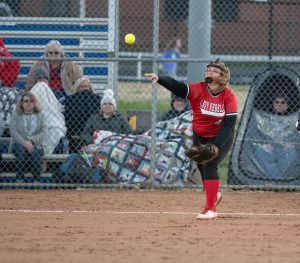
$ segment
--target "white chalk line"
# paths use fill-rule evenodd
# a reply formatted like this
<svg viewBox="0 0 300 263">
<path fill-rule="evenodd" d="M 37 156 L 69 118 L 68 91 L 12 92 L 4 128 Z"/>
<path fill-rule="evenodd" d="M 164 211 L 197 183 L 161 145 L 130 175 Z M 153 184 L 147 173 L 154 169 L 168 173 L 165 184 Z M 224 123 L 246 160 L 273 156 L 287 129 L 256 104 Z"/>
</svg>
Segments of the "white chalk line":
<svg viewBox="0 0 300 263">
<path fill-rule="evenodd" d="M 195 215 L 199 213 L 191 212 L 169 211 L 108 211 L 102 210 L 104 211 L 98 210 L 42 210 L 22 209 L 0 209 L 0 213 L 66 213 L 73 214 L 71 213 L 86 214 L 148 214 L 171 215 Z M 235 212 L 219 213 L 218 211 L 218 215 L 223 216 L 255 216 L 274 217 L 283 216 L 300 217 L 300 214 L 296 213 L 264 213 L 242 212 Z"/>
</svg>

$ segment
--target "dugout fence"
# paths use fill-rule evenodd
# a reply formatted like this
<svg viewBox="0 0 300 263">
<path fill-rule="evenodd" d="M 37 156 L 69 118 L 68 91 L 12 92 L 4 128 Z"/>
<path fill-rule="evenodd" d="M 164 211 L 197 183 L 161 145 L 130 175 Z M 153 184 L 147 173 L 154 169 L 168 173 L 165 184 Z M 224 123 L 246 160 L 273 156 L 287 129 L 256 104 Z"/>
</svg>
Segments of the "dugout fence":
<svg viewBox="0 0 300 263">
<path fill-rule="evenodd" d="M 128 0 L 34 1 L 22 0 L 18 2 L 6 0 L 5 3 L 11 12 L 2 13 L 0 31 L 5 47 L 11 52 L 13 58 L 0 57 L 1 61 L 19 60 L 21 65 L 17 80 L 13 87 L 6 87 L 2 81 L 0 111 L 4 119 L 5 129 L 0 141 L 2 158 L 0 166 L 1 187 L 51 187 L 72 186 L 113 187 L 117 186 L 136 187 L 146 184 L 150 178 L 150 187 L 201 187 L 195 165 L 187 160 L 182 154 L 184 145 L 189 145 L 191 115 L 187 112 L 175 120 L 163 123 L 158 123 L 162 115 L 170 109 L 171 97 L 169 92 L 158 86 L 154 86 L 144 77 L 144 73 L 154 71 L 160 74 L 169 74 L 167 63 L 176 69 L 176 78 L 185 81 L 197 81 L 203 78 L 203 68 L 209 61 L 219 58 L 227 63 L 231 71 L 230 85 L 237 95 L 239 107 L 239 122 L 243 123 L 245 104 L 252 109 L 256 105 L 246 102 L 247 94 L 252 92 L 251 84 L 257 75 L 271 67 L 283 67 L 299 74 L 299 13 L 300 5 L 296 0 L 254 1 L 256 0 L 212 1 L 182 0 L 178 1 L 158 0 L 133 2 Z M 118 110 L 130 125 L 131 133 L 125 137 L 121 134 L 97 133 L 97 147 L 90 148 L 78 155 L 78 147 L 82 146 L 80 132 L 69 134 L 70 126 L 84 125 L 90 116 L 98 112 L 99 104 L 93 104 L 90 99 L 75 99 L 68 111 L 77 116 L 70 120 L 70 113 L 66 117 L 65 101 L 61 99 L 61 112 L 64 116 L 65 136 L 59 138 L 57 152 L 45 155 L 42 160 L 43 164 L 41 179 L 32 178 L 31 167 L 26 167 L 26 180 L 16 180 L 15 157 L 9 149 L 11 138 L 9 127 L 10 118 L 19 98 L 26 88 L 26 79 L 32 65 L 37 61 L 49 61 L 41 57 L 45 51 L 46 44 L 52 39 L 60 41 L 67 56 L 63 61 L 71 61 L 78 65 L 83 75 L 90 79 L 100 102 L 106 87 L 113 89 Z M 233 187 L 232 180 L 228 178 L 228 157 L 221 166 L 220 175 L 223 187 Z M 279 77 L 276 84 L 283 95 L 292 96 L 290 89 L 285 89 L 286 81 Z M 125 45 L 124 40 L 125 33 L 135 33 L 136 43 L 132 45 Z M 177 56 L 170 52 L 175 39 L 181 39 L 181 45 Z M 238 181 L 234 186 L 249 187 L 258 185 L 251 181 Z M 300 107 L 294 98 L 290 103 L 296 117 Z M 63 151 L 64 137 L 68 138 L 70 148 L 68 153 Z M 289 181 L 287 189 L 298 189 L 298 181 Z M 156 131 L 142 136 L 139 131 L 144 130 L 144 126 Z M 275 92 L 263 94 L 265 100 L 271 99 Z M 263 183 L 259 186 L 273 189 L 273 185 Z M 206 14 L 200 18 L 197 14 L 197 9 Z M 77 167 L 72 164 L 81 162 L 82 171 Z M 296 131 L 295 145 L 300 137 Z M 299 83 L 295 81 L 293 86 L 298 87 Z M 299 168 L 295 167 L 293 172 L 297 173 Z M 236 141 L 235 147 L 239 146 L 240 141 Z M 142 128 L 136 126 L 144 123 Z M 135 112 L 144 114 L 131 114 Z M 144 119 L 148 120 L 146 125 Z"/>
</svg>

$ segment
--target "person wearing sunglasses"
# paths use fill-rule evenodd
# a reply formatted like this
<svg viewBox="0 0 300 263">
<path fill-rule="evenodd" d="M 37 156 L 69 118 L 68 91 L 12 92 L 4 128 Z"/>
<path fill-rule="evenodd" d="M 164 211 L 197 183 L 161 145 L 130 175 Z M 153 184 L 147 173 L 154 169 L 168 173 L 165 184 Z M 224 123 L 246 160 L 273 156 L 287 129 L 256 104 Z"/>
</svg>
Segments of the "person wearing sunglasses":
<svg viewBox="0 0 300 263">
<path fill-rule="evenodd" d="M 44 155 L 43 144 L 43 140 L 46 130 L 46 124 L 44 120 L 44 116 L 41 111 L 39 102 L 33 94 L 29 92 L 23 93 L 11 118 L 10 123 L 10 133 L 12 138 L 9 150 L 11 152 L 16 156 L 16 180 L 24 180 L 27 163 L 30 163 L 30 167 L 32 167 L 33 177 L 35 180 L 39 180 L 42 170 L 42 156 Z"/>
<path fill-rule="evenodd" d="M 73 94 L 73 86 L 76 80 L 83 76 L 80 68 L 73 62 L 69 60 L 64 60 L 64 58 L 67 58 L 63 47 L 59 41 L 55 40 L 51 40 L 46 46 L 45 51 L 43 57 L 42 55 L 43 60 L 36 61 L 31 68 L 27 78 L 26 84 L 26 88 L 29 89 L 35 84 L 34 77 L 35 68 L 41 66 L 47 69 L 49 76 L 50 80 L 49 85 L 52 90 L 58 99 L 63 99 L 67 95 Z"/>
<path fill-rule="evenodd" d="M 288 113 L 288 104 L 287 99 L 283 96 L 279 96 L 275 98 L 273 102 L 273 111 L 275 114 L 282 115 L 287 115 Z"/>
</svg>

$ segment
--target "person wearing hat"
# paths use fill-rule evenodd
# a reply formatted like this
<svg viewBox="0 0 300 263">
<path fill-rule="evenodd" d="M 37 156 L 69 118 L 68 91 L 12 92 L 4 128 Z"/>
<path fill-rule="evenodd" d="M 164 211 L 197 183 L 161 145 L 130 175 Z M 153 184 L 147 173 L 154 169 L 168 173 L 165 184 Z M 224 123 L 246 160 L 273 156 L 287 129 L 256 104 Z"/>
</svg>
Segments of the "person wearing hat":
<svg viewBox="0 0 300 263">
<path fill-rule="evenodd" d="M 234 129 L 237 117 L 237 101 L 234 92 L 229 88 L 227 84 L 230 78 L 230 71 L 226 64 L 218 59 L 216 61 L 210 62 L 207 66 L 204 81 L 196 83 L 184 82 L 180 82 L 168 76 L 161 76 L 154 73 L 144 74 L 151 79 L 153 83 L 158 83 L 166 88 L 181 98 L 188 99 L 191 105 L 193 116 L 192 124 L 193 130 L 193 145 L 206 144 L 211 144 L 216 151 L 216 158 L 204 164 L 197 162 L 197 166 L 201 174 L 204 189 L 206 196 L 206 205 L 202 212 L 198 214 L 196 218 L 202 220 L 209 220 L 216 219 L 218 215 L 216 209 L 217 204 L 221 201 L 222 195 L 219 191 L 220 182 L 218 172 L 218 166 L 228 153 L 233 143 L 234 135 Z"/>
<path fill-rule="evenodd" d="M 106 89 L 100 104 L 100 108 L 99 113 L 92 115 L 88 120 L 82 133 L 80 137 L 85 146 L 93 143 L 93 135 L 95 131 L 100 130 L 104 130 L 113 132 L 118 133 L 127 134 L 132 133 L 128 122 L 125 117 L 124 117 L 117 111 L 117 107 L 116 102 L 113 96 L 114 94 L 113 90 L 109 89 Z"/>
<path fill-rule="evenodd" d="M 49 78 L 49 73 L 46 68 L 42 67 L 36 67 L 33 73 L 33 77 L 35 84 L 30 90 L 31 93 L 35 95 L 41 106 L 41 111 L 44 115 L 47 128 L 46 135 L 43 141 L 44 147 L 44 151 L 46 155 L 56 153 L 56 148 L 65 136 L 67 130 L 63 113 L 63 107 L 56 97 L 52 91 L 49 86 L 50 76 Z"/>
<path fill-rule="evenodd" d="M 37 61 L 33 64 L 27 77 L 26 84 L 26 88 L 29 89 L 35 84 L 34 74 L 36 68 L 41 66 L 45 68 L 49 75 L 49 86 L 54 93 L 58 99 L 74 93 L 73 86 L 76 80 L 82 77 L 82 73 L 80 69 L 74 62 L 61 60 L 62 59 L 67 57 L 65 53 L 64 49 L 60 42 L 56 40 L 51 40 L 46 46 L 44 54 L 41 58 L 46 58 L 49 60 L 43 60 Z"/>
<path fill-rule="evenodd" d="M 18 60 L 0 60 L 0 78 L 1 86 L 6 87 L 15 87 L 18 77 L 20 69 L 20 61 Z M 4 45 L 3 39 L 1 37 L 0 39 L 0 56 L 3 57 L 13 57 L 13 56 Z"/>
<path fill-rule="evenodd" d="M 163 115 L 161 120 L 164 121 L 177 117 L 183 113 L 189 110 L 190 110 L 189 102 L 187 100 L 180 97 L 172 93 L 171 96 L 171 109 Z"/>
</svg>

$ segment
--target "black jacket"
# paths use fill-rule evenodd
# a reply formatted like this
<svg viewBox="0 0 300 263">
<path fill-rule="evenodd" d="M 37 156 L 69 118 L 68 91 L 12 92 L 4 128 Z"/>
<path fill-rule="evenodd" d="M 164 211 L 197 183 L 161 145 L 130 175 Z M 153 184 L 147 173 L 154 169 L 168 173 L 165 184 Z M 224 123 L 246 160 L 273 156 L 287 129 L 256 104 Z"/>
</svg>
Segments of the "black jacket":
<svg viewBox="0 0 300 263">
<path fill-rule="evenodd" d="M 87 122 L 82 133 L 80 137 L 84 144 L 89 145 L 87 144 L 93 143 L 93 135 L 95 131 L 100 130 L 104 130 L 114 132 L 116 133 L 129 134 L 131 133 L 131 129 L 128 122 L 126 118 L 122 116 L 119 112 L 114 113 L 116 114 L 108 118 L 103 118 L 103 116 L 101 116 L 99 112 L 96 114 L 91 116 Z"/>
<path fill-rule="evenodd" d="M 67 129 L 67 135 L 68 137 L 76 135 L 76 136 L 80 136 L 84 128 L 86 123 L 90 116 L 99 112 L 100 108 L 101 96 L 95 94 L 90 91 L 82 91 L 67 97 L 65 104 L 65 117 Z"/>
</svg>

